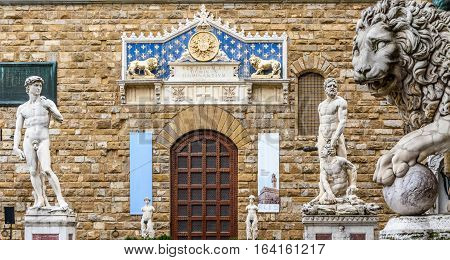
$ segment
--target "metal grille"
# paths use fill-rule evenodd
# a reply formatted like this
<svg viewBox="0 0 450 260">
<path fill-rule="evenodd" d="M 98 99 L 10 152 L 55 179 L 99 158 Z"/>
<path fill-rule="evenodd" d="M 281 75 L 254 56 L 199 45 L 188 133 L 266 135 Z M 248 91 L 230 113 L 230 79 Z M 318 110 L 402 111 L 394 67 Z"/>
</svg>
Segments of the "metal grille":
<svg viewBox="0 0 450 260">
<path fill-rule="evenodd" d="M 299 112 L 298 110 L 299 118 L 299 135 L 317 135 L 318 131 L 319 123 L 318 106 L 325 98 L 323 86 L 324 78 L 320 74 L 314 73 L 307 73 L 299 76 L 299 84 L 298 88 L 299 92 Z"/>
</svg>

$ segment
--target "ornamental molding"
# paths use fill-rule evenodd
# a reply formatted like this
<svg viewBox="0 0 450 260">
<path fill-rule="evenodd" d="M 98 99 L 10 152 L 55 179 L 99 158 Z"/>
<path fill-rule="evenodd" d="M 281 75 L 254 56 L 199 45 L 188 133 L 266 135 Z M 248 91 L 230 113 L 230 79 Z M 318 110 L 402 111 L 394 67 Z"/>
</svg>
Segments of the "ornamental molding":
<svg viewBox="0 0 450 260">
<path fill-rule="evenodd" d="M 370 224 L 375 223 L 375 225 L 378 221 L 378 217 L 376 216 L 369 216 L 365 215 L 359 216 L 330 215 L 326 216 L 322 215 L 305 215 L 303 216 L 302 217 L 302 223 L 305 224 L 343 224 L 341 223 L 350 224 Z"/>
</svg>

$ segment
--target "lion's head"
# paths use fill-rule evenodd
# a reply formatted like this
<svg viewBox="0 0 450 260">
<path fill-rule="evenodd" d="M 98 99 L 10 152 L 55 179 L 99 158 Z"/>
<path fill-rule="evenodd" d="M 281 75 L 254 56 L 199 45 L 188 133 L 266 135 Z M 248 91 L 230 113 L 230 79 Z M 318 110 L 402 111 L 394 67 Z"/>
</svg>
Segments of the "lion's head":
<svg viewBox="0 0 450 260">
<path fill-rule="evenodd" d="M 449 36 L 450 12 L 440 11 L 429 3 L 417 3 L 413 1 L 395 0 L 383 0 L 362 12 L 362 19 L 357 23 L 356 34 L 354 39 L 353 56 L 354 77 L 357 83 L 366 84 L 374 96 L 386 96 L 390 102 L 398 107 L 405 123 L 406 132 L 419 128 L 432 121 L 446 88 L 449 88 L 450 70 L 450 41 Z"/>
<path fill-rule="evenodd" d="M 158 67 L 158 62 L 157 58 L 153 58 L 155 57 L 147 59 L 148 67 L 149 70 L 152 70 Z"/>
<path fill-rule="evenodd" d="M 250 64 L 254 67 L 257 68 L 261 60 L 260 58 L 254 55 L 252 55 L 249 59 Z"/>
</svg>

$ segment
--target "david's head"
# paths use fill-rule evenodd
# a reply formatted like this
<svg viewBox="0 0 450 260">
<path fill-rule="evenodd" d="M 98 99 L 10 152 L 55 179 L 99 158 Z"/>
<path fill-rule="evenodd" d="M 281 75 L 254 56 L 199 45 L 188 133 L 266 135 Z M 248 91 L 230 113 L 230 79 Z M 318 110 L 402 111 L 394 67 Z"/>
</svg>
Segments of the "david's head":
<svg viewBox="0 0 450 260">
<path fill-rule="evenodd" d="M 24 84 L 26 91 L 27 94 L 30 93 L 34 95 L 40 95 L 41 93 L 44 82 L 44 81 L 41 77 L 37 76 L 31 76 L 26 79 Z"/>
</svg>

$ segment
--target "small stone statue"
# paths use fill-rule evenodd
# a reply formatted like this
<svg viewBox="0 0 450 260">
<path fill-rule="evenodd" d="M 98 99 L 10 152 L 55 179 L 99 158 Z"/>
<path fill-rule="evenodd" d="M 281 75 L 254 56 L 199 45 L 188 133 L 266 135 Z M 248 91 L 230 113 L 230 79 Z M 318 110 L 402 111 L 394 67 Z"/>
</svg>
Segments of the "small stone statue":
<svg viewBox="0 0 450 260">
<path fill-rule="evenodd" d="M 255 200 L 255 196 L 251 195 L 249 197 L 249 204 L 246 208 L 247 212 L 248 212 L 246 220 L 246 232 L 247 240 L 254 240 L 257 238 L 258 232 L 258 225 L 257 227 L 258 221 L 257 214 L 256 214 L 258 210 L 258 206 L 254 204 Z"/>
<path fill-rule="evenodd" d="M 45 178 L 46 176 L 56 196 L 59 205 L 58 210 L 67 210 L 69 207 L 62 195 L 60 184 L 58 178 L 51 168 L 49 128 L 50 118 L 52 115 L 58 123 L 63 121 L 63 117 L 57 108 L 54 102 L 41 95 L 42 88 L 44 84 L 44 80 L 38 76 L 30 76 L 25 81 L 25 85 L 26 91 L 29 97 L 29 101 L 19 106 L 17 110 L 16 119 L 16 127 L 14 137 L 13 154 L 18 156 L 22 160 L 26 160 L 27 166 L 30 173 L 31 181 L 33 188 L 33 196 L 35 200 L 33 207 L 30 209 L 39 209 L 45 207 L 50 207 L 45 192 Z M 21 131 L 23 127 L 26 128 L 23 144 L 23 151 L 19 149 L 21 137 Z"/>
<path fill-rule="evenodd" d="M 280 78 L 281 70 L 281 63 L 275 60 L 264 60 L 259 57 L 252 55 L 249 60 L 250 64 L 256 69 L 256 72 L 251 75 L 251 78 L 275 78 L 279 79 Z M 264 72 L 268 70 L 272 70 L 269 74 L 265 75 Z"/>
<path fill-rule="evenodd" d="M 155 234 L 155 232 L 153 226 L 152 217 L 155 210 L 155 208 L 151 205 L 150 204 L 150 200 L 147 196 L 144 200 L 145 204 L 142 208 L 141 210 L 143 213 L 141 220 L 141 236 L 143 237 L 147 237 L 154 238 Z"/>
</svg>

